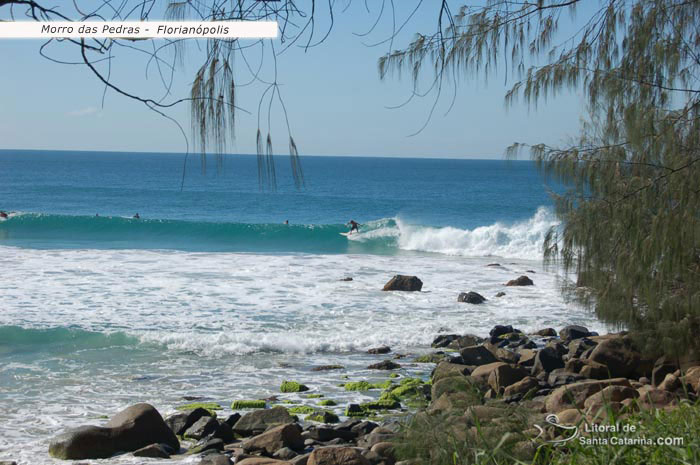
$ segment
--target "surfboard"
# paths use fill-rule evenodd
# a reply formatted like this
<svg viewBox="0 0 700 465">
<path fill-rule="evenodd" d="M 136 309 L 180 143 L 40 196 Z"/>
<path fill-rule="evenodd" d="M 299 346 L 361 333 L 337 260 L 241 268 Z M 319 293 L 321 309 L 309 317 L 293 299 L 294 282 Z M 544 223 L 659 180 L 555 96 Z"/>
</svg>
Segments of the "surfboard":
<svg viewBox="0 0 700 465">
<path fill-rule="evenodd" d="M 342 233 L 338 233 L 342 236 L 349 237 L 347 236 L 353 235 L 353 232 L 340 232 Z"/>
</svg>

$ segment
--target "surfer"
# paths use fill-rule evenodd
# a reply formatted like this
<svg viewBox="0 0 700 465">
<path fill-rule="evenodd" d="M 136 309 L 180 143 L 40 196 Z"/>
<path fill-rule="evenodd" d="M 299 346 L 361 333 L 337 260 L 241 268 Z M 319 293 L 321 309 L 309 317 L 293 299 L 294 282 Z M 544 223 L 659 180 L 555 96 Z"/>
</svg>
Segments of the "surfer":
<svg viewBox="0 0 700 465">
<path fill-rule="evenodd" d="M 352 220 L 351 220 L 345 225 L 351 227 L 349 233 L 358 232 L 359 234 L 359 225 L 356 221 Z"/>
<path fill-rule="evenodd" d="M 139 213 L 136 213 L 133 217 L 133 219 L 140 219 L 140 217 Z"/>
<path fill-rule="evenodd" d="M 8 219 L 6 218 L 8 218 L 8 214 L 4 211 L 0 211 L 0 218 Z"/>
<path fill-rule="evenodd" d="M 287 225 L 289 225 L 289 220 L 285 220 L 284 224 Z"/>
</svg>

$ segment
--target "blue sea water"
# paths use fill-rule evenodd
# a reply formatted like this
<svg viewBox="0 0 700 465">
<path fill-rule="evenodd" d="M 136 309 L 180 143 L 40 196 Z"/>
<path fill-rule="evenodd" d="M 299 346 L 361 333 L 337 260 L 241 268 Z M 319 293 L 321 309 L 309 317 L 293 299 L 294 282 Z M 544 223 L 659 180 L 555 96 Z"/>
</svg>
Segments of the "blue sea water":
<svg viewBox="0 0 700 465">
<path fill-rule="evenodd" d="M 295 189 L 287 157 L 276 157 L 277 191 L 264 192 L 259 189 L 255 156 L 226 156 L 220 169 L 210 156 L 206 172 L 202 172 L 200 156 L 191 155 L 184 164 L 185 155 L 132 153 L 0 151 L 0 172 L 4 173 L 0 191 L 0 209 L 26 213 L 0 226 L 0 244 L 24 247 L 163 248 L 196 251 L 237 251 L 334 253 L 360 252 L 390 253 L 395 245 L 390 241 L 361 244 L 347 240 L 337 233 L 348 230 L 344 225 L 352 218 L 372 228 L 397 220 L 416 226 L 451 227 L 468 230 L 497 223 L 511 224 L 531 218 L 539 207 L 550 204 L 543 180 L 530 161 L 415 159 L 343 157 L 307 157 L 303 159 L 305 188 Z M 138 212 L 142 221 L 129 219 Z"/>
<path fill-rule="evenodd" d="M 406 354 L 399 375 L 427 377 L 434 365 L 413 362 L 413 357 L 429 350 L 432 339 L 439 333 L 485 334 L 496 324 L 511 324 L 524 331 L 576 323 L 604 332 L 593 316 L 561 297 L 560 286 L 567 278 L 558 269 L 541 266 L 542 242 L 548 230 L 558 227 L 543 180 L 530 162 L 342 157 L 306 157 L 302 160 L 306 186 L 296 190 L 286 157 L 276 157 L 277 190 L 259 190 L 255 156 L 227 156 L 219 170 L 213 158 L 203 173 L 199 157 L 170 154 L 19 151 L 0 151 L 0 209 L 13 213 L 0 224 L 0 381 L 0 458 L 24 464 L 60 463 L 47 456 L 49 438 L 66 428 L 97 423 L 134 402 L 150 402 L 167 416 L 190 395 L 220 403 L 226 415 L 233 400 L 278 397 L 282 401 L 315 406 L 319 400 L 278 392 L 282 380 L 296 380 L 337 403 L 340 416 L 347 403 L 376 399 L 379 391 L 349 392 L 338 386 L 349 380 L 385 381 L 389 374 L 366 369 L 379 359 L 366 350 L 381 345 L 391 345 L 393 353 Z M 425 283 L 420 293 L 381 292 L 383 284 L 395 274 L 415 274 Z M 479 307 L 457 302 L 458 293 L 472 290 L 488 297 Z M 505 289 L 504 282 L 525 273 L 536 285 Z M 340 235 L 350 218 L 362 223 L 360 233 L 347 238 Z M 342 364 L 343 370 L 314 372 L 314 365 Z M 138 463 L 126 454 L 106 463 Z"/>
</svg>

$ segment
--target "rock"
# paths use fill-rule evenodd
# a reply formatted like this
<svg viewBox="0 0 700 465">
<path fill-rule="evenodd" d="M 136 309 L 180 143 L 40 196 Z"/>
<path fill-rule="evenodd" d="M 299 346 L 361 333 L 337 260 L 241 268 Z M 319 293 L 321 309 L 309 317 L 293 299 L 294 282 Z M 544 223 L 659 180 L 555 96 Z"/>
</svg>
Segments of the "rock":
<svg viewBox="0 0 700 465">
<path fill-rule="evenodd" d="M 481 295 L 475 292 L 471 291 L 466 293 L 460 293 L 457 300 L 460 302 L 472 304 L 480 304 L 488 300 Z"/>
<path fill-rule="evenodd" d="M 90 426 L 85 426 L 70 430 L 54 438 L 49 445 L 49 453 L 52 457 L 68 460 L 106 458 L 118 452 L 131 452 L 155 443 L 162 443 L 176 451 L 180 449 L 180 444 L 175 435 L 165 422 L 158 411 L 149 404 L 142 403 L 131 406 L 115 415 L 104 427 Z"/>
<path fill-rule="evenodd" d="M 257 410 L 247 413 L 236 422 L 233 428 L 234 433 L 244 436 L 249 436 L 253 434 L 260 433 L 264 431 L 271 426 L 275 426 L 294 422 L 294 418 L 289 413 L 286 408 L 279 406 L 269 409 Z"/>
<path fill-rule="evenodd" d="M 501 291 L 494 295 L 496 296 L 493 297 L 499 298 L 505 296 L 506 294 L 506 293 Z"/>
<path fill-rule="evenodd" d="M 370 465 L 369 460 L 364 457 L 357 449 L 350 447 L 323 447 L 314 450 L 309 457 L 307 465 Z"/>
<path fill-rule="evenodd" d="M 262 457 L 249 457 L 237 462 L 236 461 L 236 465 L 290 465 L 290 462 L 270 458 Z"/>
<path fill-rule="evenodd" d="M 298 425 L 290 423 L 274 427 L 263 433 L 246 440 L 242 445 L 243 450 L 247 452 L 262 451 L 270 456 L 280 449 L 287 447 L 294 450 L 303 450 L 304 444 Z"/>
<path fill-rule="evenodd" d="M 596 342 L 586 337 L 583 337 L 572 340 L 568 345 L 568 354 L 569 358 L 577 358 L 581 357 L 584 353 L 590 349 L 594 348 L 597 344 Z"/>
<path fill-rule="evenodd" d="M 585 377 L 579 374 L 566 371 L 567 370 L 563 368 L 559 368 L 554 370 L 549 374 L 547 378 L 547 382 L 550 386 L 554 387 L 558 387 L 564 385 L 573 383 L 585 379 Z"/>
<path fill-rule="evenodd" d="M 273 454 L 273 457 L 282 460 L 288 460 L 292 459 L 298 455 L 296 452 L 288 447 L 284 447 Z"/>
<path fill-rule="evenodd" d="M 631 339 L 621 336 L 614 336 L 600 340 L 598 344 L 591 352 L 587 359 L 601 364 L 606 366 L 612 377 L 625 377 L 637 379 L 642 376 L 646 376 L 650 375 L 653 368 L 649 360 L 643 359 L 640 353 L 633 345 Z"/>
<path fill-rule="evenodd" d="M 657 389 L 649 385 L 645 385 L 638 389 L 639 397 L 638 402 L 641 407 L 647 409 L 658 409 L 676 405 L 677 403 L 677 397 L 668 391 Z"/>
<path fill-rule="evenodd" d="M 486 348 L 480 345 L 476 346 L 467 347 L 460 350 L 460 355 L 465 365 L 475 365 L 477 366 L 492 363 L 497 361 L 496 357 Z"/>
<path fill-rule="evenodd" d="M 508 281 L 505 285 L 508 286 L 529 286 L 534 285 L 533 281 L 528 277 L 524 275 L 521 276 L 513 280 Z"/>
<path fill-rule="evenodd" d="M 306 453 L 308 454 L 299 455 L 294 458 L 289 460 L 290 465 L 307 465 L 309 457 L 310 457 L 310 453 Z"/>
<path fill-rule="evenodd" d="M 489 378 L 492 372 L 500 367 L 505 366 L 509 366 L 503 362 L 494 362 L 488 364 L 479 366 L 473 370 L 470 376 L 475 382 L 481 385 L 486 386 Z"/>
<path fill-rule="evenodd" d="M 340 280 L 340 281 L 347 282 L 353 281 L 353 278 L 351 277 L 346 277 L 341 279 Z"/>
<path fill-rule="evenodd" d="M 229 415 L 224 422 L 230 426 L 233 427 L 236 423 L 241 417 L 241 413 L 234 413 L 230 415 Z"/>
<path fill-rule="evenodd" d="M 543 372 L 548 373 L 558 368 L 564 368 L 564 363 L 561 357 L 553 347 L 546 347 L 537 352 L 532 370 L 532 374 L 535 375 Z"/>
<path fill-rule="evenodd" d="M 652 370 L 651 379 L 652 385 L 657 386 L 665 379 L 666 375 L 673 373 L 678 367 L 678 365 L 672 361 L 665 357 L 661 357 L 657 359 Z"/>
<path fill-rule="evenodd" d="M 390 360 L 384 360 L 384 361 L 374 364 L 368 366 L 367 369 L 388 370 L 393 370 L 401 368 L 401 365 L 398 364 Z"/>
<path fill-rule="evenodd" d="M 137 457 L 162 458 L 169 458 L 173 450 L 169 447 L 165 445 L 161 444 L 151 444 L 151 445 L 144 447 L 133 452 L 133 455 Z"/>
<path fill-rule="evenodd" d="M 461 364 L 456 364 L 444 361 L 439 363 L 434 370 L 431 377 L 433 384 L 441 379 L 446 378 L 452 376 L 465 376 L 469 375 L 471 371 L 469 367 Z"/>
<path fill-rule="evenodd" d="M 567 409 L 562 411 L 557 414 L 558 422 L 559 424 L 568 425 L 576 425 L 581 420 L 582 416 L 578 409 Z"/>
<path fill-rule="evenodd" d="M 226 444 L 233 442 L 235 438 L 232 428 L 227 422 L 222 422 L 217 424 L 217 426 L 213 433 L 211 433 L 211 438 L 215 439 L 216 438 L 220 439 Z"/>
<path fill-rule="evenodd" d="M 314 411 L 305 418 L 306 421 L 313 421 L 326 424 L 335 423 L 339 423 L 339 417 L 334 413 L 330 411 L 320 409 Z"/>
<path fill-rule="evenodd" d="M 350 430 L 359 436 L 363 436 L 368 434 L 378 427 L 378 425 L 371 421 L 364 421 L 352 426 Z"/>
<path fill-rule="evenodd" d="M 503 335 L 512 333 L 516 332 L 520 332 L 520 330 L 515 329 L 510 325 L 497 325 L 489 331 L 489 336 L 492 338 L 496 338 Z"/>
<path fill-rule="evenodd" d="M 390 442 L 380 442 L 371 447 L 371 451 L 377 453 L 379 456 L 392 459 L 395 459 L 395 453 L 394 444 Z"/>
<path fill-rule="evenodd" d="M 608 380 L 597 380 L 581 381 L 560 387 L 554 390 L 547 398 L 545 402 L 545 408 L 548 413 L 556 413 L 571 408 L 576 408 L 583 409 L 585 400 L 592 395 L 600 391 L 608 386 L 615 385 L 630 387 L 629 381 L 625 378 L 616 378 Z"/>
<path fill-rule="evenodd" d="M 483 342 L 483 338 L 477 337 L 479 336 L 471 335 L 467 334 L 460 337 L 450 343 L 448 347 L 452 349 L 459 350 L 466 347 L 477 345 Z"/>
<path fill-rule="evenodd" d="M 686 386 L 696 394 L 700 394 L 700 366 L 693 366 L 688 368 L 684 374 L 681 379 L 685 386 Z"/>
<path fill-rule="evenodd" d="M 639 393 L 633 388 L 625 386 L 607 386 L 607 387 L 587 398 L 584 403 L 584 407 L 588 413 L 595 414 L 599 412 L 603 408 L 613 403 L 619 403 L 626 399 L 631 399 L 639 397 Z"/>
<path fill-rule="evenodd" d="M 659 385 L 658 388 L 666 391 L 673 392 L 681 388 L 682 384 L 680 378 L 673 373 L 669 373 Z"/>
<path fill-rule="evenodd" d="M 380 346 L 382 347 L 372 348 L 367 351 L 367 353 L 372 354 L 385 354 L 390 352 L 391 348 L 387 346 Z"/>
<path fill-rule="evenodd" d="M 474 381 L 469 377 L 454 376 L 452 377 L 443 378 L 436 382 L 434 382 L 431 388 L 431 399 L 438 399 L 444 392 L 463 392 L 471 389 Z"/>
<path fill-rule="evenodd" d="M 336 429 L 328 427 L 318 426 L 319 427 L 313 426 L 306 432 L 307 436 L 315 441 L 326 442 L 339 438 L 344 441 L 349 441 L 353 440 L 359 436 L 357 432 L 350 430 Z"/>
<path fill-rule="evenodd" d="M 539 336 L 546 337 L 556 337 L 557 335 L 557 331 L 553 328 L 547 328 L 536 331 L 534 334 Z"/>
<path fill-rule="evenodd" d="M 494 392 L 500 394 L 504 392 L 505 388 L 514 384 L 526 377 L 528 373 L 525 369 L 508 365 L 500 365 L 493 370 L 489 376 L 488 381 L 489 386 L 493 389 Z"/>
<path fill-rule="evenodd" d="M 191 455 L 204 453 L 205 452 L 210 451 L 210 453 L 214 453 L 216 451 L 223 451 L 225 446 L 223 441 L 217 438 L 215 439 L 209 439 L 207 438 L 196 445 L 187 451 L 187 454 Z"/>
<path fill-rule="evenodd" d="M 579 338 L 589 337 L 591 334 L 588 329 L 582 326 L 578 325 L 569 325 L 560 330 L 559 335 L 561 339 L 566 341 L 568 340 L 581 339 Z"/>
<path fill-rule="evenodd" d="M 280 391 L 284 393 L 304 392 L 309 390 L 308 386 L 295 381 L 284 380 L 280 387 Z"/>
<path fill-rule="evenodd" d="M 201 407 L 185 412 L 181 412 L 168 416 L 165 420 L 165 422 L 176 435 L 181 435 L 191 426 L 202 417 L 207 416 L 211 416 L 211 412 Z"/>
<path fill-rule="evenodd" d="M 448 347 L 453 341 L 457 340 L 460 336 L 456 334 L 445 334 L 435 337 L 431 345 L 432 348 L 439 348 Z"/>
<path fill-rule="evenodd" d="M 386 427 L 377 427 L 370 433 L 361 439 L 357 442 L 358 446 L 371 449 L 375 444 L 382 442 L 389 442 L 396 436 L 396 432 Z"/>
<path fill-rule="evenodd" d="M 17 465 L 17 462 L 13 461 L 0 461 L 0 465 Z"/>
<path fill-rule="evenodd" d="M 415 276 L 395 275 L 392 279 L 387 282 L 383 288 L 383 291 L 421 291 L 423 283 L 420 279 Z"/>
<path fill-rule="evenodd" d="M 207 416 L 201 418 L 196 422 L 192 426 L 186 430 L 183 436 L 192 439 L 199 440 L 212 433 L 216 430 L 219 425 L 216 419 Z"/>
<path fill-rule="evenodd" d="M 204 457 L 199 463 L 198 465 L 233 465 L 230 459 L 227 455 L 221 454 L 209 454 Z"/>
<path fill-rule="evenodd" d="M 538 382 L 536 378 L 530 376 L 526 376 L 521 380 L 506 387 L 503 393 L 503 397 L 508 397 L 516 395 L 525 395 L 529 392 L 538 387 Z"/>
<path fill-rule="evenodd" d="M 492 352 L 497 359 L 497 360 L 512 364 L 518 363 L 521 355 L 510 350 L 503 348 L 496 348 Z"/>
<path fill-rule="evenodd" d="M 590 360 L 584 360 L 584 365 L 580 368 L 579 373 L 585 378 L 602 380 L 611 378 L 610 374 L 607 367 L 599 363 L 594 362 Z"/>
<path fill-rule="evenodd" d="M 537 352 L 531 349 L 518 349 L 519 356 L 518 363 L 522 366 L 531 367 L 534 363 Z"/>
</svg>

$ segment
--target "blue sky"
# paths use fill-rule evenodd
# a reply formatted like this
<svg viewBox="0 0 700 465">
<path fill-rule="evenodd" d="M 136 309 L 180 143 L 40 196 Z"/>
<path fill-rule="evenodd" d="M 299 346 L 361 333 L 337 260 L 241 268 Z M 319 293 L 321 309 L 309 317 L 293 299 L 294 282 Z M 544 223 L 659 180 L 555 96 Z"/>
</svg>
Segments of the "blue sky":
<svg viewBox="0 0 700 465">
<path fill-rule="evenodd" d="M 411 84 L 408 80 L 379 81 L 376 60 L 389 49 L 387 44 L 369 48 L 368 44 L 381 41 L 390 33 L 388 17 L 370 37 L 357 37 L 371 26 L 376 12 L 366 13 L 363 2 L 355 2 L 348 10 L 337 17 L 333 31 L 325 43 L 306 52 L 300 48 L 288 49 L 278 60 L 279 78 L 294 137 L 302 155 L 332 155 L 491 158 L 502 157 L 504 149 L 514 141 L 557 144 L 576 133 L 584 109 L 580 95 L 569 93 L 530 109 L 524 103 L 505 109 L 503 96 L 512 81 L 506 84 L 502 75 L 488 79 L 462 79 L 453 109 L 445 115 L 449 103 L 447 98 L 439 106 L 429 125 L 416 136 L 409 136 L 422 126 L 433 102 L 432 98 L 425 98 L 398 109 L 387 108 L 405 101 L 410 94 Z M 142 105 L 108 91 L 102 106 L 104 87 L 84 66 L 69 66 L 50 62 L 38 55 L 40 40 L 1 40 L 0 59 L 5 65 L 0 73 L 0 148 L 181 152 L 185 151 L 185 143 L 179 131 L 172 123 L 149 111 Z M 146 76 L 143 60 L 126 50 L 117 50 L 113 63 L 113 78 L 125 89 L 149 96 L 163 94 L 158 77 L 153 70 Z M 239 90 L 240 105 L 252 114 L 239 112 L 235 139 L 228 151 L 234 153 L 254 153 L 258 103 L 263 87 L 251 86 Z M 428 33 L 435 29 L 437 14 L 435 7 L 426 3 L 394 43 L 394 48 L 404 47 L 417 31 Z M 193 43 L 184 68 L 176 73 L 173 97 L 187 97 L 199 56 Z M 286 153 L 286 130 L 278 107 L 273 110 L 272 135 L 276 153 Z M 189 104 L 182 104 L 168 113 L 189 129 Z M 57 56 L 76 59 L 76 50 L 66 43 L 54 49 Z M 406 16 L 407 9 L 397 14 Z"/>
</svg>

